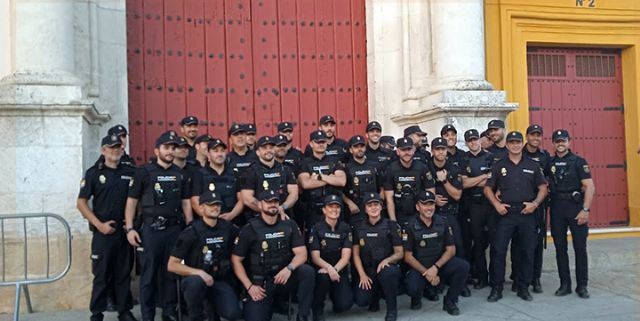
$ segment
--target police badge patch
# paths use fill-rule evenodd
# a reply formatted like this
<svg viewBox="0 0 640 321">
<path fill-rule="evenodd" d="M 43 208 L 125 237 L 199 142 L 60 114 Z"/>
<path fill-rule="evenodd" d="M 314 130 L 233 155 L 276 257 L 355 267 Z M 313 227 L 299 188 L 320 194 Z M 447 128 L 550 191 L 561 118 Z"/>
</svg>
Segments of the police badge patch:
<svg viewBox="0 0 640 321">
<path fill-rule="evenodd" d="M 359 244 L 361 247 L 365 245 L 365 240 L 364 239 L 360 239 Z"/>
<path fill-rule="evenodd" d="M 589 165 L 585 165 L 587 164 L 583 165 L 583 171 L 586 173 L 590 173 L 590 170 Z"/>
<path fill-rule="evenodd" d="M 265 241 L 264 240 L 261 244 L 261 248 L 266 252 L 268 250 L 268 246 L 269 247 L 267 242 Z"/>
<path fill-rule="evenodd" d="M 80 188 L 84 188 L 86 184 L 86 182 L 84 178 L 83 178 L 80 183 Z"/>
<path fill-rule="evenodd" d="M 425 247 L 426 246 L 426 242 L 423 240 L 421 240 L 419 244 L 421 248 L 422 247 Z"/>
<path fill-rule="evenodd" d="M 507 174 L 507 169 L 505 168 L 501 168 L 501 172 L 502 176 L 506 176 Z"/>
<path fill-rule="evenodd" d="M 104 175 L 100 175 L 99 178 L 99 180 L 101 184 L 105 184 L 106 182 L 106 177 Z"/>
<path fill-rule="evenodd" d="M 209 191 L 215 191 L 215 185 L 214 183 L 210 183 L 209 186 Z"/>
<path fill-rule="evenodd" d="M 132 187 L 134 184 L 134 180 L 132 177 L 129 183 L 129 187 Z"/>
</svg>

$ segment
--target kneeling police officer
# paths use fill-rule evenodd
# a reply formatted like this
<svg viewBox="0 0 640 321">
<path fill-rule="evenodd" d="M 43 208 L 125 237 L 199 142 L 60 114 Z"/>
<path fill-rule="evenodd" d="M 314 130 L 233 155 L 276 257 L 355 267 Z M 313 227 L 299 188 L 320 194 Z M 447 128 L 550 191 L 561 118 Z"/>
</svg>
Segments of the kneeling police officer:
<svg viewBox="0 0 640 321">
<path fill-rule="evenodd" d="M 279 194 L 272 190 L 258 193 L 260 216 L 252 219 L 241 230 L 233 251 L 232 264 L 235 274 L 248 294 L 244 306 L 244 320 L 249 321 L 259 321 L 270 320 L 274 301 L 281 293 L 291 291 L 293 287 L 297 285 L 297 297 L 299 305 L 297 320 L 308 320 L 312 301 L 315 278 L 313 268 L 305 263 L 307 259 L 307 252 L 301 232 L 294 220 L 279 220 Z M 248 258 L 248 272 L 245 268 L 244 260 Z"/>
<path fill-rule="evenodd" d="M 218 219 L 221 212 L 222 200 L 219 194 L 212 192 L 206 192 L 200 196 L 200 204 L 203 208 L 202 220 L 196 220 L 179 235 L 168 262 L 167 270 L 184 277 L 181 281 L 181 287 L 187 307 L 190 321 L 204 320 L 203 305 L 204 299 L 213 307 L 216 314 L 228 320 L 238 320 L 241 316 L 239 301 L 233 287 L 234 281 L 230 260 L 233 243 L 238 234 L 238 229 L 230 223 L 224 220 Z M 180 263 L 184 259 L 184 264 Z"/>
</svg>

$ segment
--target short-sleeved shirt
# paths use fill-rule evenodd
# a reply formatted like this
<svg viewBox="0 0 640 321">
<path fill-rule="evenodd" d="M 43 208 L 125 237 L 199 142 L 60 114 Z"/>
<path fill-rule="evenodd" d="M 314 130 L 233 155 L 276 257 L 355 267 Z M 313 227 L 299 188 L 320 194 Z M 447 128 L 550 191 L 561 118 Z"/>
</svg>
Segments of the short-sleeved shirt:
<svg viewBox="0 0 640 321">
<path fill-rule="evenodd" d="M 484 150 L 480 150 L 476 155 L 470 152 L 467 153 L 466 163 L 461 166 L 462 175 L 470 178 L 477 177 L 486 173 L 490 172 L 493 161 L 493 157 L 491 153 Z M 468 190 L 471 196 L 476 197 L 483 197 L 483 187 L 479 186 L 475 186 L 465 190 L 466 191 Z"/>
<path fill-rule="evenodd" d="M 253 243 L 256 241 L 256 232 L 251 224 L 246 224 L 240 231 L 240 232 L 233 249 L 233 254 L 242 257 L 248 257 L 251 251 Z M 277 222 L 273 225 L 267 225 L 266 222 L 264 224 L 274 231 L 282 231 L 285 229 L 291 229 L 292 231 L 291 238 L 289 243 L 292 249 L 298 247 L 306 245 L 304 239 L 297 224 L 292 220 L 287 220 L 283 221 L 278 218 Z M 261 220 L 258 216 L 256 219 Z"/>
<path fill-rule="evenodd" d="M 333 159 L 326 156 L 320 159 L 312 155 L 311 157 L 304 158 L 300 165 L 300 171 L 298 175 L 305 173 L 310 175 L 314 173 L 325 175 L 330 175 L 339 170 L 344 171 L 343 165 Z M 328 184 L 325 186 L 312 189 L 306 189 L 302 191 L 303 199 L 307 202 L 319 204 L 323 202 L 325 196 L 330 195 L 340 195 L 342 187 L 336 187 Z"/>
<path fill-rule="evenodd" d="M 137 169 L 133 181 L 130 182 L 128 196 L 135 199 L 140 199 L 146 187 L 155 182 L 150 182 L 150 170 L 159 171 L 161 177 L 165 177 L 168 180 L 177 179 L 177 176 L 182 177 L 182 171 L 180 168 L 173 164 L 169 167 L 165 169 L 165 168 L 156 163 L 151 163 Z M 189 199 L 190 197 L 187 180 L 181 178 L 179 188 L 181 189 L 180 193 L 181 199 Z"/>
<path fill-rule="evenodd" d="M 435 163 L 432 158 L 430 165 L 430 169 L 432 177 L 436 179 L 435 186 L 436 194 L 444 197 L 448 199 L 448 204 L 456 202 L 448 193 L 445 187 L 445 182 L 441 182 L 437 181 L 437 172 L 443 170 L 447 170 L 447 176 L 446 181 L 448 182 L 457 189 L 462 190 L 463 188 L 460 168 L 448 160 L 445 163 L 444 167 L 440 168 Z"/>
<path fill-rule="evenodd" d="M 371 146 L 367 143 L 366 148 L 365 155 L 368 161 L 372 161 L 377 164 L 377 167 L 380 172 L 383 172 L 386 167 L 389 163 L 394 157 L 393 151 L 387 149 L 380 146 L 376 149 L 371 148 Z"/>
<path fill-rule="evenodd" d="M 508 151 L 506 147 L 507 146 L 501 147 L 498 146 L 494 144 L 487 148 L 488 153 L 489 152 L 493 154 L 494 159 L 493 161 L 494 163 L 501 159 L 508 157 Z"/>
<path fill-rule="evenodd" d="M 523 149 L 523 155 L 539 164 L 539 165 L 543 170 L 547 168 L 548 163 L 551 157 L 549 153 L 545 150 L 539 148 L 534 152 L 529 152 L 525 144 L 525 146 Z"/>
<path fill-rule="evenodd" d="M 537 163 L 523 156 L 517 164 L 513 163 L 509 157 L 504 158 L 493 164 L 490 178 L 485 185 L 500 191 L 501 195 L 500 197 L 503 203 L 516 203 L 529 202 L 535 199 L 540 185 L 547 184 L 542 171 Z"/>
<path fill-rule="evenodd" d="M 458 148 L 459 147 L 455 147 L 455 154 L 453 154 L 449 151 L 447 151 L 447 161 L 451 163 L 456 166 L 460 167 L 466 162 L 467 156 L 467 152 Z"/>
<path fill-rule="evenodd" d="M 216 225 L 212 227 L 208 225 L 202 220 L 196 220 L 184 230 L 179 235 L 170 256 L 185 260 L 185 264 L 191 267 L 200 268 L 201 262 L 194 261 L 202 252 L 204 247 L 212 250 L 217 248 L 219 251 L 213 251 L 216 260 L 229 260 L 234 242 L 238 234 L 238 228 L 226 221 L 218 219 Z M 207 244 L 203 244 L 203 239 Z"/>
<path fill-rule="evenodd" d="M 82 198 L 88 200 L 92 199 L 93 211 L 97 218 L 103 221 L 114 220 L 118 222 L 124 220 L 124 214 L 128 191 L 130 182 L 136 170 L 134 167 L 121 163 L 114 169 L 106 166 L 102 163 L 98 163 L 88 169 L 81 182 L 78 198 Z"/>
<path fill-rule="evenodd" d="M 249 150 L 243 155 L 239 155 L 234 149 L 233 151 L 229 152 L 227 156 L 227 166 L 237 174 L 235 175 L 240 175 L 254 163 L 258 161 L 257 154 L 256 156 L 255 151 Z"/>
<path fill-rule="evenodd" d="M 297 177 L 299 170 L 300 163 L 304 156 L 302 152 L 296 148 L 295 147 L 291 147 L 287 152 L 285 155 L 283 163 L 284 164 L 290 167 L 295 175 Z"/>
<path fill-rule="evenodd" d="M 552 157 L 547 166 L 546 173 L 549 178 L 551 193 L 570 193 L 576 191 L 580 191 L 582 187 L 582 180 L 588 179 L 592 179 L 591 170 L 585 159 L 570 151 L 565 156 L 561 157 L 556 156 Z"/>
<path fill-rule="evenodd" d="M 343 164 L 347 161 L 349 156 L 348 149 L 348 143 L 344 140 L 336 137 L 332 143 L 328 144 L 325 153 L 328 158 L 334 161 L 341 162 Z M 304 157 L 309 158 L 313 156 L 313 151 L 310 145 L 307 145 L 304 152 Z"/>
<path fill-rule="evenodd" d="M 450 246 L 455 245 L 453 234 L 453 232 L 448 223 L 442 217 L 434 216 L 432 219 L 431 225 L 427 226 L 418 216 L 408 224 L 408 228 L 406 229 L 407 237 L 406 241 L 404 243 L 404 250 L 407 252 L 413 252 L 415 247 L 420 245 L 414 244 L 415 236 L 416 230 L 415 232 L 414 224 L 419 224 L 422 228 L 421 232 L 424 236 L 426 234 L 433 235 L 434 229 L 434 224 L 435 220 L 441 219 L 445 227 L 445 231 L 444 235 L 439 235 L 436 237 L 442 237 L 444 242 L 443 242 L 445 246 Z"/>
<path fill-rule="evenodd" d="M 320 251 L 321 258 L 334 266 L 339 261 L 342 249 L 351 249 L 352 245 L 352 232 L 350 226 L 344 222 L 337 222 L 336 228 L 332 229 L 330 225 L 324 220 L 317 222 L 309 233 L 308 241 L 309 243 L 309 249 L 312 251 Z"/>
</svg>

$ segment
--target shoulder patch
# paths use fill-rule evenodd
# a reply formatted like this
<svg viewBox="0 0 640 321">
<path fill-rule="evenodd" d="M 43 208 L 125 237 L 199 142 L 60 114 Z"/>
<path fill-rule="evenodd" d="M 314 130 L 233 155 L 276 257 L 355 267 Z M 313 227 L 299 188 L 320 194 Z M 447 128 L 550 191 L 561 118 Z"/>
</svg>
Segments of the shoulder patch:
<svg viewBox="0 0 640 321">
<path fill-rule="evenodd" d="M 583 171 L 586 173 L 590 173 L 590 169 L 589 165 L 585 164 L 584 166 L 583 164 Z"/>
<path fill-rule="evenodd" d="M 134 184 L 134 178 L 131 178 L 130 182 L 129 183 L 129 187 L 132 187 Z"/>
<path fill-rule="evenodd" d="M 80 181 L 80 188 L 84 188 L 86 186 L 86 182 L 84 178 Z"/>
</svg>

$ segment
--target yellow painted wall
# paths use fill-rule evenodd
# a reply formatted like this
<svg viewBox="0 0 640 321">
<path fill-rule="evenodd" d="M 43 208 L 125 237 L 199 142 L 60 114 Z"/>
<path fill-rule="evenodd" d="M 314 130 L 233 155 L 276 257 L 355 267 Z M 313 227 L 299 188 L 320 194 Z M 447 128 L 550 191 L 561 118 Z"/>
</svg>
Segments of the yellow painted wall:
<svg viewBox="0 0 640 321">
<path fill-rule="evenodd" d="M 630 226 L 640 227 L 640 156 L 637 152 L 640 145 L 640 114 L 637 110 L 640 106 L 640 53 L 640 0 L 485 0 L 485 19 L 487 80 L 497 89 L 505 90 L 509 101 L 518 102 L 521 107 L 506 118 L 510 129 L 524 131 L 529 124 L 526 50 L 527 46 L 592 47 L 622 48 L 623 87 L 625 124 L 625 132 L 630 220 Z"/>
</svg>

